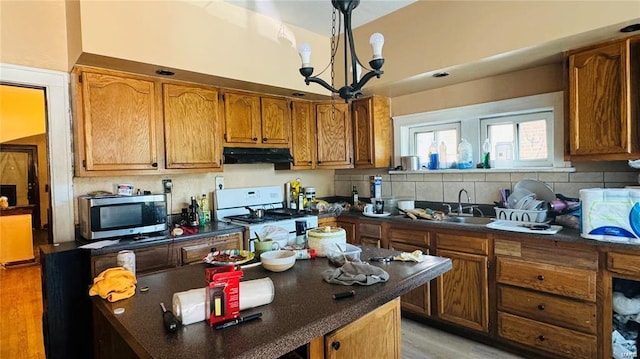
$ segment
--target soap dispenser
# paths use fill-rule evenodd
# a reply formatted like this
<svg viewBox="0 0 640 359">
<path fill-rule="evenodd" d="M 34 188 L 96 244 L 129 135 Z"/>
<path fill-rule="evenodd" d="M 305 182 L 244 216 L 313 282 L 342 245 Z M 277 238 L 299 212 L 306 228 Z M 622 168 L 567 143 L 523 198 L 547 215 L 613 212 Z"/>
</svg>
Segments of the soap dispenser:
<svg viewBox="0 0 640 359">
<path fill-rule="evenodd" d="M 436 141 L 434 140 L 431 144 L 429 148 L 429 156 L 428 169 L 431 170 L 437 170 L 439 167 L 439 158 Z"/>
</svg>

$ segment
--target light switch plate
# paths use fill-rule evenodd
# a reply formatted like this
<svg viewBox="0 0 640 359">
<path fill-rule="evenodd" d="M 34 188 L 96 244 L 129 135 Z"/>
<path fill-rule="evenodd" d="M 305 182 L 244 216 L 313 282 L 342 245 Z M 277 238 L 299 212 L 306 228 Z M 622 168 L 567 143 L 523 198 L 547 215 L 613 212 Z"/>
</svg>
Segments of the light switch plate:
<svg viewBox="0 0 640 359">
<path fill-rule="evenodd" d="M 221 190 L 224 189 L 224 177 L 222 176 L 216 176 L 215 179 L 215 187 L 217 190 Z"/>
</svg>

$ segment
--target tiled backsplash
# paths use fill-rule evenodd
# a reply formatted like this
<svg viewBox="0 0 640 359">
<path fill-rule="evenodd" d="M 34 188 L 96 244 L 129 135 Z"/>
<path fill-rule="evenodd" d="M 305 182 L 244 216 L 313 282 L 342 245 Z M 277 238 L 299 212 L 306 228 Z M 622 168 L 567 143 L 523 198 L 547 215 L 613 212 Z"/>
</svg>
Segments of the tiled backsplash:
<svg viewBox="0 0 640 359">
<path fill-rule="evenodd" d="M 500 200 L 499 188 L 507 188 L 512 189 L 517 182 L 523 179 L 533 179 L 542 181 L 550 185 L 554 192 L 569 197 L 579 197 L 579 190 L 585 188 L 620 188 L 631 185 L 638 185 L 638 171 L 633 170 L 618 162 L 608 162 L 608 165 L 596 164 L 577 164 L 575 172 L 494 172 L 490 170 L 479 172 L 453 171 L 449 173 L 410 173 L 388 174 L 388 171 L 364 170 L 337 170 L 334 178 L 336 196 L 350 196 L 354 184 L 362 197 L 370 197 L 369 182 L 369 175 L 383 175 L 383 197 L 391 197 L 413 199 L 418 201 L 441 202 L 458 202 L 458 192 L 463 188 L 468 191 L 473 203 L 484 204 L 490 204 Z"/>
</svg>

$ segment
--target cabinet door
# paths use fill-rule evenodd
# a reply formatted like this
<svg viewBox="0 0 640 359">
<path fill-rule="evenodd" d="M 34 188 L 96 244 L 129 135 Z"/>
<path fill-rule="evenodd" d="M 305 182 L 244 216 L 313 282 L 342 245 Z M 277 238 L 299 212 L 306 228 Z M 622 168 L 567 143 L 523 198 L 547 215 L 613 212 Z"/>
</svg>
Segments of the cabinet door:
<svg viewBox="0 0 640 359">
<path fill-rule="evenodd" d="M 367 98 L 352 101 L 352 107 L 354 150 L 354 167 L 359 168 L 389 168 L 391 165 L 392 151 L 392 137 L 390 112 L 388 99 L 380 96 L 375 96 Z"/>
<path fill-rule="evenodd" d="M 226 143 L 245 144 L 256 144 L 261 142 L 261 132 L 260 97 L 253 94 L 234 92 L 226 92 L 224 95 L 225 130 L 224 137 Z"/>
<path fill-rule="evenodd" d="M 476 330 L 484 332 L 489 332 L 488 323 L 488 260 L 486 256 L 436 249 L 436 255 L 452 259 L 453 268 L 437 278 L 437 315 L 439 319 L 447 321 Z"/>
<path fill-rule="evenodd" d="M 318 140 L 317 147 L 317 167 L 334 169 L 343 168 L 352 168 L 352 127 L 347 104 L 337 101 L 333 104 L 329 103 L 316 105 L 316 114 L 317 136 Z"/>
<path fill-rule="evenodd" d="M 569 59 L 570 129 L 570 154 L 577 155 L 618 154 L 629 153 L 631 149 L 630 136 L 630 114 L 627 94 L 629 83 L 627 42 L 618 42 L 613 44 L 588 50 L 571 55 Z"/>
<path fill-rule="evenodd" d="M 166 168 L 221 168 L 221 127 L 218 115 L 218 91 L 214 88 L 209 88 L 171 84 L 164 84 L 163 89 Z"/>
<path fill-rule="evenodd" d="M 202 259 L 211 251 L 213 250 L 242 249 L 242 233 L 234 233 L 236 234 L 231 234 L 195 240 L 184 243 L 177 243 L 176 246 L 179 247 L 180 264 L 183 265 L 195 263 L 202 263 Z"/>
<path fill-rule="evenodd" d="M 169 245 L 162 245 L 156 246 L 135 249 L 136 274 L 142 274 L 171 267 L 171 264 L 169 252 Z M 117 257 L 118 253 L 110 253 L 106 254 L 91 257 L 92 273 L 92 277 L 96 276 L 106 269 L 118 266 L 117 265 Z"/>
<path fill-rule="evenodd" d="M 347 243 L 354 244 L 358 244 L 356 241 L 356 223 L 338 220 L 337 222 L 337 226 L 342 228 L 345 229 Z"/>
<path fill-rule="evenodd" d="M 315 117 L 312 111 L 313 106 L 310 102 L 296 101 L 292 101 L 292 138 L 291 149 L 293 157 L 292 169 L 314 169 L 316 156 L 316 132 Z"/>
<path fill-rule="evenodd" d="M 290 142 L 291 122 L 291 111 L 289 107 L 289 103 L 286 99 L 264 98 L 261 99 L 261 143 L 266 144 L 282 144 L 288 146 Z"/>
<path fill-rule="evenodd" d="M 329 359 L 350 358 L 384 358 L 388 359 L 401 357 L 401 315 L 398 299 L 395 299 L 351 323 L 325 336 L 325 358 Z"/>
<path fill-rule="evenodd" d="M 430 284 L 427 283 L 401 296 L 401 303 L 402 309 L 410 311 L 419 314 L 429 316 L 431 315 L 430 294 Z M 389 249 L 410 253 L 416 250 L 421 250 L 425 255 L 429 255 L 429 248 L 427 247 L 420 246 L 394 241 L 392 236 L 389 241 Z"/>
<path fill-rule="evenodd" d="M 83 168 L 87 171 L 130 170 L 157 170 L 159 166 L 158 159 L 159 139 L 162 135 L 159 125 L 155 83 L 147 79 L 109 73 L 81 72 L 80 79 L 81 92 L 80 93 L 82 113 L 78 118 L 79 134 L 77 138 L 84 153 Z"/>
</svg>

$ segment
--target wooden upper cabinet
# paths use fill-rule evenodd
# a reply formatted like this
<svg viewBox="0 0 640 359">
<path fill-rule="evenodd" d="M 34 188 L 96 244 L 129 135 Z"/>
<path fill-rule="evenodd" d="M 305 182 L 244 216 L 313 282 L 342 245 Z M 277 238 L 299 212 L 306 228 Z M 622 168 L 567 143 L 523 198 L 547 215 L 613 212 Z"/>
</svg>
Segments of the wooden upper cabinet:
<svg viewBox="0 0 640 359">
<path fill-rule="evenodd" d="M 238 92 L 224 92 L 224 99 L 225 128 L 224 137 L 225 143 L 244 144 L 259 144 L 261 141 L 261 116 L 260 112 L 261 106 L 260 98 L 258 95 Z"/>
<path fill-rule="evenodd" d="M 291 169 L 314 169 L 316 158 L 316 126 L 315 117 L 313 111 L 313 106 L 311 102 L 301 101 L 291 101 L 292 112 L 291 123 L 292 135 L 291 148 L 293 159 Z"/>
<path fill-rule="evenodd" d="M 638 62 L 640 58 L 638 51 L 640 36 L 635 43 L 630 39 L 575 51 L 569 53 L 569 154 L 573 156 L 584 156 L 593 159 L 629 159 L 640 153 L 640 129 L 638 107 L 639 75 Z"/>
<path fill-rule="evenodd" d="M 327 168 L 332 169 L 353 168 L 352 151 L 352 121 L 349 112 L 348 104 L 340 101 L 335 101 L 334 105 L 330 102 L 316 104 L 317 148 L 317 168 Z"/>
<path fill-rule="evenodd" d="M 144 77 L 109 71 L 85 71 L 76 68 L 77 82 L 74 90 L 76 98 L 76 119 L 75 123 L 76 151 L 76 175 L 94 175 L 100 171 L 128 171 L 132 170 L 155 171 L 163 165 L 159 150 L 162 146 L 162 135 L 159 104 L 156 95 L 157 91 L 155 82 Z"/>
<path fill-rule="evenodd" d="M 261 97 L 261 140 L 263 144 L 278 144 L 287 146 L 290 142 L 291 133 L 291 111 L 288 99 Z"/>
<path fill-rule="evenodd" d="M 166 168 L 222 168 L 221 153 L 222 148 L 221 137 L 221 122 L 219 118 L 218 99 L 218 91 L 214 88 L 188 85 L 164 84 L 163 91 Z"/>
<path fill-rule="evenodd" d="M 389 99 L 384 97 L 376 96 L 355 100 L 352 102 L 352 107 L 354 150 L 354 168 L 389 168 L 391 165 L 391 161 L 393 153 L 393 144 L 392 127 L 390 113 Z"/>
</svg>

